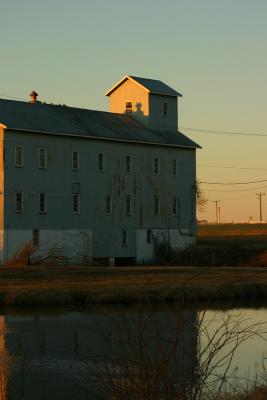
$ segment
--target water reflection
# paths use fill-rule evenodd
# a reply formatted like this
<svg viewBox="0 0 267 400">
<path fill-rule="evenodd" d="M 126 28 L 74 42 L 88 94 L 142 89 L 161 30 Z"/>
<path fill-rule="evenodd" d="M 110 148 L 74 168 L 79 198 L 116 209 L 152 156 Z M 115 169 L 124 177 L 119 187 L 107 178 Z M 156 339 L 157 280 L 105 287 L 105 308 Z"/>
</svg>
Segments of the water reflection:
<svg viewBox="0 0 267 400">
<path fill-rule="evenodd" d="M 199 324 L 200 314 L 198 309 L 191 307 L 182 310 L 166 307 L 154 310 L 120 309 L 109 308 L 78 312 L 73 310 L 43 311 L 36 309 L 25 312 L 9 312 L 0 316 L 0 400 L 35 399 L 77 400 L 86 399 L 111 398 L 108 385 L 115 383 L 120 390 L 133 387 L 138 391 L 138 381 L 149 382 L 151 375 L 156 373 L 160 376 L 171 376 L 171 384 L 175 383 L 176 389 L 186 383 L 186 390 L 193 387 L 201 368 L 199 357 L 200 350 L 206 342 L 208 337 L 212 336 L 225 316 L 229 314 L 229 310 L 209 310 L 205 313 L 204 320 L 206 336 L 200 335 Z M 237 352 L 233 361 L 233 367 L 242 365 L 243 371 L 260 359 L 265 350 L 265 344 L 257 336 L 252 336 Z M 266 317 L 266 308 L 255 310 L 247 309 L 231 311 L 231 314 L 241 314 L 246 315 L 245 325 L 249 321 L 255 323 L 264 321 Z M 136 374 L 135 366 L 138 366 L 139 375 Z"/>
<path fill-rule="evenodd" d="M 93 399 L 106 397 L 106 391 L 101 382 L 101 374 L 105 366 L 109 365 L 111 371 L 116 372 L 116 367 L 125 362 L 125 358 L 131 358 L 135 363 L 140 355 L 140 339 L 144 357 L 152 359 L 156 362 L 173 341 L 179 328 L 179 335 L 173 359 L 178 382 L 180 376 L 186 371 L 192 373 L 195 368 L 196 322 L 197 314 L 196 310 L 185 310 L 180 313 L 179 322 L 177 326 L 176 312 L 165 309 L 156 311 L 141 313 L 135 310 L 130 311 L 94 312 L 67 312 L 58 314 L 40 313 L 35 311 L 30 315 L 25 314 L 5 315 L 0 318 L 0 339 L 1 387 L 2 399 L 59 399 Z"/>
</svg>

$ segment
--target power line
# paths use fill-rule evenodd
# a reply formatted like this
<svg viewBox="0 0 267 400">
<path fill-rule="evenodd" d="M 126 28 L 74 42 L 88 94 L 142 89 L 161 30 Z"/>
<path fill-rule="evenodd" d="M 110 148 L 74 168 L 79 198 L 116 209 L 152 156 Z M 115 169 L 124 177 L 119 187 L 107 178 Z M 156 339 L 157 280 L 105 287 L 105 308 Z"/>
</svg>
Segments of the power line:
<svg viewBox="0 0 267 400">
<path fill-rule="evenodd" d="M 198 183 L 202 184 L 217 185 L 243 185 L 252 184 L 256 183 L 267 182 L 267 179 L 263 179 L 261 180 L 252 181 L 240 182 L 213 182 L 201 181 Z"/>
<path fill-rule="evenodd" d="M 256 137 L 254 136 L 261 137 L 267 137 L 267 134 L 253 133 L 242 132 L 224 131 L 212 130 L 196 128 L 186 127 L 180 127 L 180 129 L 183 129 L 187 131 L 194 132 L 216 134 L 230 135 L 245 136 L 251 136 Z"/>
<path fill-rule="evenodd" d="M 232 169 L 243 170 L 252 170 L 263 171 L 267 171 L 267 168 L 263 168 L 249 167 L 238 167 L 230 166 L 212 165 L 200 164 L 196 166 L 198 167 L 209 168 Z"/>
<path fill-rule="evenodd" d="M 232 193 L 233 192 L 240 192 L 253 191 L 262 189 L 267 187 L 267 186 L 262 186 L 260 187 L 253 188 L 247 189 L 239 189 L 231 190 L 209 189 L 203 188 L 202 187 L 203 191 L 216 192 Z"/>
<path fill-rule="evenodd" d="M 21 98 L 7 95 L 2 93 L 0 93 L 0 97 L 1 96 L 8 98 L 17 100 L 21 100 L 26 101 L 26 99 L 25 98 Z"/>
</svg>

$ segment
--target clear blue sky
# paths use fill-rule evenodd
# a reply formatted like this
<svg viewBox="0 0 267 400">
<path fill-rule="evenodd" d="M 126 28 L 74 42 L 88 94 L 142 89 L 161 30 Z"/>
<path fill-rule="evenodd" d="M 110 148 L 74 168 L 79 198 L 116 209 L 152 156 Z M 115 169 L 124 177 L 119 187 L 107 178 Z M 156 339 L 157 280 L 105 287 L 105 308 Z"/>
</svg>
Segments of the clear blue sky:
<svg viewBox="0 0 267 400">
<path fill-rule="evenodd" d="M 39 94 L 39 100 L 108 111 L 108 102 L 102 94 L 125 74 L 161 79 L 184 95 L 180 102 L 179 126 L 226 131 L 257 133 L 267 133 L 266 95 L 267 91 L 267 0 L 261 0 L 141 0 L 130 1 L 126 0 L 76 0 L 72 2 L 64 0 L 10 0 L 1 2 L 0 8 L 1 18 L 0 30 L 1 62 L 0 94 L 27 99 L 29 92 L 34 88 Z M 266 156 L 267 138 L 193 133 L 182 129 L 204 147 L 198 153 L 198 177 L 203 181 L 239 181 L 267 179 L 267 170 L 248 170 L 204 167 L 203 165 L 212 165 L 267 169 Z M 238 192 L 205 192 L 211 201 L 202 217 L 213 221 L 215 217 L 213 199 L 221 200 L 222 220 L 247 220 L 250 215 L 257 219 L 258 209 L 257 192 L 266 190 L 266 195 L 263 199 L 263 213 L 267 220 L 267 187 L 256 191 Z M 242 187 L 215 187 L 222 190 L 234 190 Z M 251 189 L 250 185 L 241 189 Z"/>
</svg>

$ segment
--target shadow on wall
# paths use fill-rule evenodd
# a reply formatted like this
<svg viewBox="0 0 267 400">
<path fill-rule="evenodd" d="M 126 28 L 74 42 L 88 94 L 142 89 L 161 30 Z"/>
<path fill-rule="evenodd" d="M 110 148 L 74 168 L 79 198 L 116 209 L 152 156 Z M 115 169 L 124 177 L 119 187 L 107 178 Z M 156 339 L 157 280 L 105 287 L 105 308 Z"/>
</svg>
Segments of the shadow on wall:
<svg viewBox="0 0 267 400">
<path fill-rule="evenodd" d="M 141 123 L 146 126 L 148 125 L 149 116 L 145 115 L 143 111 L 142 110 L 142 104 L 141 102 L 137 102 L 133 107 L 133 104 L 131 102 L 131 107 L 127 107 L 127 103 L 126 106 L 125 114 L 133 117 L 133 118 Z M 136 109 L 136 111 L 133 110 Z"/>
</svg>

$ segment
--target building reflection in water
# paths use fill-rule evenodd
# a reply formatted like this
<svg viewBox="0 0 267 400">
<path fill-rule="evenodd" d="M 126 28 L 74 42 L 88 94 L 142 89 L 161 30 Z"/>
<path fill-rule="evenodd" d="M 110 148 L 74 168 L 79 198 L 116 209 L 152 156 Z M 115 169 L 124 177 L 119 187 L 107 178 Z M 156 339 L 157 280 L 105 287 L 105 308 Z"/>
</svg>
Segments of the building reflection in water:
<svg viewBox="0 0 267 400">
<path fill-rule="evenodd" d="M 142 330 L 142 343 L 145 357 L 156 358 L 178 337 L 177 346 L 173 352 L 172 366 L 175 370 L 175 376 L 174 381 L 178 384 L 187 374 L 186 379 L 193 379 L 193 372 L 196 368 L 197 312 L 193 310 L 186 310 L 179 314 L 179 322 L 175 311 L 167 309 L 141 314 L 135 310 L 124 311 L 105 308 L 105 312 L 83 312 L 43 313 L 33 309 L 31 313 L 8 314 L 0 317 L 0 353 L 1 371 L 0 400 L 15 400 L 19 399 L 36 400 L 56 399 L 72 400 L 104 398 L 105 390 L 101 381 L 105 379 L 105 375 L 101 376 L 104 366 L 108 363 L 115 371 L 125 357 L 130 357 L 132 351 L 133 361 L 140 348 L 140 334 Z M 128 348 L 126 351 L 125 342 Z"/>
</svg>

